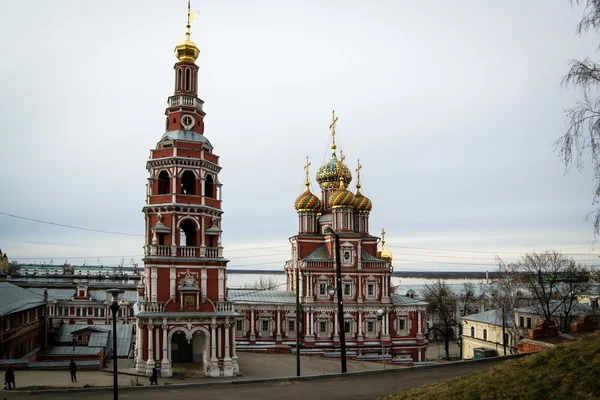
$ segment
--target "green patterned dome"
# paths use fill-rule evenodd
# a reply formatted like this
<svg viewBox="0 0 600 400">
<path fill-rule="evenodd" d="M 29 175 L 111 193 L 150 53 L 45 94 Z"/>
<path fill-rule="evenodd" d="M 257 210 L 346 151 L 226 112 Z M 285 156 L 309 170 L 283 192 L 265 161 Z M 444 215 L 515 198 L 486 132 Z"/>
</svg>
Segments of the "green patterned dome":
<svg viewBox="0 0 600 400">
<path fill-rule="evenodd" d="M 330 159 L 330 160 L 318 168 L 316 179 L 321 187 L 335 185 L 342 178 L 347 185 L 352 181 L 352 175 L 350 170 L 343 161 L 338 160 L 334 151 Z"/>
<path fill-rule="evenodd" d="M 358 189 L 357 193 L 354 198 L 354 206 L 355 212 L 362 213 L 370 213 L 372 209 L 372 203 L 370 199 L 365 196 Z"/>
<path fill-rule="evenodd" d="M 340 185 L 339 189 L 332 193 L 329 199 L 329 207 L 333 209 L 334 208 L 353 208 L 355 199 L 353 193 L 347 190 L 345 182 L 340 178 Z"/>
<path fill-rule="evenodd" d="M 311 193 L 307 185 L 306 191 L 299 196 L 296 200 L 294 205 L 295 209 L 299 212 L 313 212 L 318 213 L 322 210 L 322 205 L 321 201 L 318 197 Z"/>
</svg>

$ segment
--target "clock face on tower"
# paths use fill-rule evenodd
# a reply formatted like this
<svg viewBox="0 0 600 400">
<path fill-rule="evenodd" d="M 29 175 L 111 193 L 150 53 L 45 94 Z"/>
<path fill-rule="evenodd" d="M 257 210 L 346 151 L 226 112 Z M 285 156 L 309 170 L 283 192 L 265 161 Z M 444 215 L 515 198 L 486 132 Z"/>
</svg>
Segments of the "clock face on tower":
<svg viewBox="0 0 600 400">
<path fill-rule="evenodd" d="M 188 115 L 184 115 L 181 120 L 181 122 L 185 130 L 189 130 L 194 126 L 195 122 L 194 118 L 192 116 Z"/>
</svg>

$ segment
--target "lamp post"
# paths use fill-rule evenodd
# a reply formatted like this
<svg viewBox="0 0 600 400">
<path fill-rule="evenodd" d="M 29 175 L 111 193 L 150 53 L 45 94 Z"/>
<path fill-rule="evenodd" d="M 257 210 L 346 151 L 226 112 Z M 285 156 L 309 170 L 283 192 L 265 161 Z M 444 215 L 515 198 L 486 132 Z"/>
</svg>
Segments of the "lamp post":
<svg viewBox="0 0 600 400">
<path fill-rule="evenodd" d="M 337 288 L 338 310 L 338 320 L 340 335 L 341 365 L 341 369 L 342 373 L 347 373 L 346 356 L 345 331 L 344 326 L 343 296 L 342 296 L 341 271 L 340 249 L 339 240 L 339 235 L 333 230 L 331 226 L 328 225 L 324 227 L 324 233 L 329 233 L 334 236 L 336 267 L 336 282 Z M 329 294 L 334 294 L 330 292 Z"/>
<path fill-rule="evenodd" d="M 117 313 L 120 307 L 119 302 L 120 298 L 124 292 L 123 290 L 119 289 L 111 289 L 106 292 L 112 295 L 112 302 L 110 308 L 112 313 L 113 321 L 113 386 L 114 400 L 118 400 L 118 390 L 117 357 Z"/>
<path fill-rule="evenodd" d="M 299 270 L 300 266 L 296 264 L 295 273 L 296 305 L 296 362 L 297 376 L 299 377 L 301 375 L 300 364 L 300 298 L 299 275 Z"/>
<path fill-rule="evenodd" d="M 383 368 L 385 371 L 386 367 L 385 356 L 384 352 L 383 337 L 383 319 L 385 315 L 385 311 L 382 309 L 377 309 L 376 314 L 377 318 L 380 323 L 380 332 L 381 352 L 382 356 Z"/>
</svg>

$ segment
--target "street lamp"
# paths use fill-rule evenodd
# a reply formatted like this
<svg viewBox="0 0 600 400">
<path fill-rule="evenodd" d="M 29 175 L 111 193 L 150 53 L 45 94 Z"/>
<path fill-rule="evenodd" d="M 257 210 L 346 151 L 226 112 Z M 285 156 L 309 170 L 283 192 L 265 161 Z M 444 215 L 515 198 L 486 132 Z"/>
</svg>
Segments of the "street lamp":
<svg viewBox="0 0 600 400">
<path fill-rule="evenodd" d="M 386 365 L 384 352 L 383 337 L 383 319 L 385 315 L 385 311 L 382 309 L 378 309 L 376 312 L 376 316 L 378 320 L 380 323 L 380 333 L 381 351 L 382 357 L 383 367 L 384 371 L 386 369 Z"/>
<path fill-rule="evenodd" d="M 117 362 L 118 360 L 117 355 L 117 313 L 120 307 L 119 301 L 122 297 L 124 291 L 120 289 L 110 289 L 106 292 L 112 295 L 112 302 L 110 306 L 111 311 L 113 319 L 113 386 L 114 400 L 118 400 L 118 385 Z"/>
<path fill-rule="evenodd" d="M 339 235 L 333 230 L 331 226 L 326 225 L 323 230 L 324 233 L 332 234 L 334 236 L 336 267 L 336 280 L 338 304 L 338 320 L 340 336 L 341 364 L 342 373 L 347 373 L 346 356 L 345 331 L 344 326 L 344 322 L 343 299 L 342 295 L 341 272 L 340 247 L 339 242 Z"/>
</svg>

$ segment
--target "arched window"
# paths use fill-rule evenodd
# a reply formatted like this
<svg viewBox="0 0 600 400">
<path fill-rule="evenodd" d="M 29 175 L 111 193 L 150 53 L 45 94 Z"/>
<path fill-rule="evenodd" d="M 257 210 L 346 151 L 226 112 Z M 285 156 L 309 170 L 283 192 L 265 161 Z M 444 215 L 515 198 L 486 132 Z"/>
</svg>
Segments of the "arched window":
<svg viewBox="0 0 600 400">
<path fill-rule="evenodd" d="M 181 181 L 181 194 L 195 195 L 195 176 L 193 172 L 188 170 L 183 173 Z"/>
<path fill-rule="evenodd" d="M 487 340 L 487 330 L 485 329 L 483 329 L 483 339 L 484 341 Z"/>
<path fill-rule="evenodd" d="M 186 68 L 185 73 L 185 91 L 190 91 L 190 69 L 188 68 Z"/>
<path fill-rule="evenodd" d="M 181 91 L 182 85 L 182 71 L 180 67 L 177 71 L 177 91 Z"/>
<path fill-rule="evenodd" d="M 473 327 L 471 327 L 471 337 L 474 338 L 475 336 L 475 328 Z"/>
<path fill-rule="evenodd" d="M 507 344 L 505 345 L 510 346 L 509 334 L 508 333 L 504 333 L 504 340 L 503 344 Z"/>
<path fill-rule="evenodd" d="M 207 175 L 206 179 L 205 180 L 205 196 L 208 197 L 214 198 L 215 196 L 214 190 L 215 186 L 214 181 L 211 175 Z"/>
<path fill-rule="evenodd" d="M 195 246 L 196 244 L 195 238 L 196 234 L 196 226 L 193 221 L 189 220 L 184 220 L 180 225 L 179 234 L 180 232 L 179 242 L 179 246 Z"/>
<path fill-rule="evenodd" d="M 170 179 L 169 175 L 167 171 L 161 171 L 158 178 L 158 194 L 169 194 L 170 192 L 169 188 L 170 184 Z"/>
<path fill-rule="evenodd" d="M 193 73 L 194 79 L 194 92 L 197 93 L 198 91 L 197 73 L 197 72 L 198 71 L 194 71 L 194 75 Z"/>
</svg>

